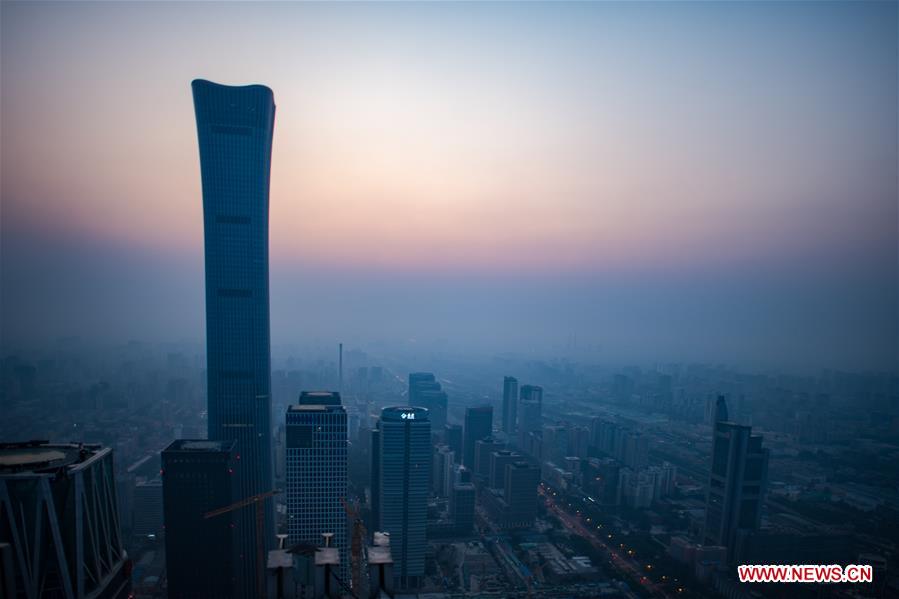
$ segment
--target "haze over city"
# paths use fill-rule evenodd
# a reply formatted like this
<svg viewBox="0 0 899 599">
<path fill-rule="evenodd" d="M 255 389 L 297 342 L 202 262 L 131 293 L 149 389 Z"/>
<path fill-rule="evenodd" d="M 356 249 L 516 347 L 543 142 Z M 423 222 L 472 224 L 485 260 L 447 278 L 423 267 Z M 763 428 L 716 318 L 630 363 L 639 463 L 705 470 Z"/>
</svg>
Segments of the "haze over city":
<svg viewBox="0 0 899 599">
<path fill-rule="evenodd" d="M 0 2 L 0 599 L 882 599 L 899 593 L 899 1 L 709 2 Z"/>
<path fill-rule="evenodd" d="M 564 352 L 612 363 L 694 360 L 783 369 L 894 369 L 897 355 L 897 104 L 896 3 L 731 3 L 411 4 L 222 3 L 211 12 L 205 4 L 12 3 L 4 3 L 2 25 L 2 319 L 4 348 L 35 348 L 69 336 L 89 345 L 141 341 L 203 341 L 203 241 L 199 167 L 189 82 L 197 76 L 228 84 L 263 83 L 274 90 L 277 111 L 272 160 L 270 222 L 272 339 L 274 347 L 308 344 L 435 344 L 473 355 L 507 352 L 543 357 Z"/>
</svg>

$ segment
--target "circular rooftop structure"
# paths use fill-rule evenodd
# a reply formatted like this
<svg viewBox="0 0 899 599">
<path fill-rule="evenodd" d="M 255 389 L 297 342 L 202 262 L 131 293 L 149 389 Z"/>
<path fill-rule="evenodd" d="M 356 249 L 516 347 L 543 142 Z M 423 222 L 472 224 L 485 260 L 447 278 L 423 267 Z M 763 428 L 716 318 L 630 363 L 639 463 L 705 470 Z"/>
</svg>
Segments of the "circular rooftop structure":
<svg viewBox="0 0 899 599">
<path fill-rule="evenodd" d="M 77 461 L 79 452 L 77 447 L 59 446 L 22 446 L 18 447 L 6 447 L 0 448 L 0 470 L 7 471 L 36 471 L 45 469 L 62 467 Z"/>
<path fill-rule="evenodd" d="M 429 420 L 429 410 L 421 407 L 407 406 L 395 406 L 383 408 L 381 417 L 384 421 L 399 422 L 409 421 L 412 422 Z"/>
</svg>

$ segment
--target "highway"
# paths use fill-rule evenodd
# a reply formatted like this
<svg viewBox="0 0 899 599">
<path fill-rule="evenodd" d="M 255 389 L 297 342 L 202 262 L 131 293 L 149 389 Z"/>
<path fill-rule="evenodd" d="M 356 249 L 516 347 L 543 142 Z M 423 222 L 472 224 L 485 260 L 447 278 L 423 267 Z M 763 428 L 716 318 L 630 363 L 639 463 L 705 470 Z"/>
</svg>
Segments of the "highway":
<svg viewBox="0 0 899 599">
<path fill-rule="evenodd" d="M 640 570 L 636 564 L 625 556 L 619 555 L 618 548 L 611 546 L 606 538 L 596 534 L 595 531 L 585 526 L 579 517 L 570 514 L 556 503 L 555 499 L 541 486 L 537 490 L 544 499 L 547 509 L 561 521 L 567 530 L 588 540 L 593 547 L 609 556 L 609 562 L 617 572 L 629 580 L 638 582 L 640 588 L 651 596 L 656 597 L 668 598 L 673 597 L 664 588 L 652 581 Z"/>
</svg>

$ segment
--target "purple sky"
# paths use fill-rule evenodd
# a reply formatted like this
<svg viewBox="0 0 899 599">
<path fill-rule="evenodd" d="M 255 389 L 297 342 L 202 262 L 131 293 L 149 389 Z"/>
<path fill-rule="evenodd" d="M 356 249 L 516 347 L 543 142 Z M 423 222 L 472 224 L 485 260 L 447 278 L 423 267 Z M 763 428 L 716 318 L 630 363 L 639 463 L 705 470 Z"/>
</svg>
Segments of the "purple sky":
<svg viewBox="0 0 899 599">
<path fill-rule="evenodd" d="M 574 337 L 607 360 L 702 360 L 795 367 L 896 367 L 897 324 L 897 4 L 884 2 L 471 4 L 155 3 L 21 3 L 2 3 L 2 329 L 4 349 L 74 335 L 96 340 L 203 338 L 202 222 L 196 137 L 189 83 L 195 76 L 233 84 L 262 83 L 273 88 L 278 108 L 271 175 L 272 337 L 277 344 L 321 340 L 448 340 L 460 348 L 550 353 Z"/>
</svg>

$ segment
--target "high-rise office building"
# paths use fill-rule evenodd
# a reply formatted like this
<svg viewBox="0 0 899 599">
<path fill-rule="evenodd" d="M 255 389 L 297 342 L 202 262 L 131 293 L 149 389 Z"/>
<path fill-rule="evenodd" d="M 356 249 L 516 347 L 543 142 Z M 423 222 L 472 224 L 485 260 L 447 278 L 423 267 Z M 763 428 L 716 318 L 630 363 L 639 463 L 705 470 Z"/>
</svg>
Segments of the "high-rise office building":
<svg viewBox="0 0 899 599">
<path fill-rule="evenodd" d="M 520 389 L 518 408 L 518 442 L 521 449 L 526 450 L 529 445 L 527 438 L 531 433 L 542 430 L 542 400 L 543 392 L 542 387 L 531 385 L 523 385 Z"/>
<path fill-rule="evenodd" d="M 409 397 L 410 403 L 414 398 L 414 390 L 416 387 L 417 383 L 436 383 L 436 378 L 434 374 L 429 372 L 416 372 L 408 374 L 408 383 Z"/>
<path fill-rule="evenodd" d="M 291 545 L 302 543 L 317 546 L 322 546 L 323 533 L 333 533 L 331 546 L 337 548 L 340 556 L 340 573 L 345 581 L 349 563 L 347 539 L 347 519 L 344 503 L 347 492 L 347 417 L 338 392 L 301 392 L 298 404 L 289 407 L 286 416 L 287 439 L 286 448 L 288 540 Z"/>
<path fill-rule="evenodd" d="M 486 481 L 490 477 L 491 455 L 493 452 L 504 448 L 504 444 L 491 436 L 475 441 L 475 450 L 474 473 L 479 480 Z"/>
<path fill-rule="evenodd" d="M 540 469 L 524 460 L 505 465 L 506 474 L 504 500 L 507 507 L 506 522 L 506 527 L 513 528 L 526 528 L 532 526 L 536 517 L 537 505 L 537 491 L 540 481 Z"/>
<path fill-rule="evenodd" d="M 270 165 L 275 109 L 272 90 L 261 85 L 227 86 L 196 79 L 192 83 L 198 134 L 203 200 L 205 251 L 208 421 L 208 439 L 219 441 L 235 441 L 244 466 L 238 469 L 238 498 L 246 498 L 272 490 L 272 475 L 271 402 L 268 227 Z M 241 554 L 255 555 L 257 533 L 270 549 L 274 524 L 271 498 L 265 501 L 264 531 L 257 531 L 253 510 L 239 511 L 235 523 Z M 247 560 L 241 596 L 256 594 L 255 561 Z"/>
<path fill-rule="evenodd" d="M 246 466 L 237 462 L 236 441 L 178 440 L 170 444 L 162 453 L 164 519 L 166 527 L 166 567 L 169 599 L 225 599 L 238 596 L 243 586 L 237 578 L 245 569 L 233 565 L 242 561 L 255 564 L 256 552 L 242 553 L 235 541 L 236 530 L 232 527 L 236 513 L 230 512 L 206 519 L 203 514 L 231 505 L 236 501 L 237 471 Z"/>
<path fill-rule="evenodd" d="M 465 417 L 463 459 L 463 464 L 470 469 L 475 469 L 475 445 L 476 441 L 489 437 L 492 433 L 493 410 L 492 406 L 479 406 L 466 408 Z"/>
<path fill-rule="evenodd" d="M 433 432 L 442 431 L 446 425 L 448 406 L 448 398 L 445 391 L 438 389 L 436 390 L 429 389 L 425 390 L 420 390 L 417 394 L 416 406 L 425 408 L 429 410 Z"/>
<path fill-rule="evenodd" d="M 370 528 L 375 531 L 380 525 L 380 470 L 381 466 L 380 449 L 380 440 L 381 432 L 376 423 L 375 428 L 370 431 L 370 499 L 371 515 Z"/>
<path fill-rule="evenodd" d="M 453 453 L 448 446 L 444 444 L 440 444 L 435 447 L 433 456 L 432 477 L 432 485 L 433 493 L 439 497 L 448 497 L 452 489 L 452 479 L 447 475 L 454 470 L 455 458 Z"/>
<path fill-rule="evenodd" d="M 503 449 L 492 452 L 490 458 L 490 466 L 489 487 L 495 489 L 504 489 L 505 485 L 506 465 L 523 460 L 521 455 L 512 451 Z"/>
<path fill-rule="evenodd" d="M 383 409 L 378 425 L 379 433 L 376 437 L 379 446 L 376 451 L 379 461 L 377 482 L 373 482 L 373 492 L 378 494 L 378 512 L 377 531 L 390 533 L 390 542 L 394 565 L 395 584 L 397 588 L 413 589 L 419 586 L 424 575 L 426 540 L 427 509 L 432 449 L 431 444 L 429 415 L 427 410 L 419 407 L 398 406 Z"/>
<path fill-rule="evenodd" d="M 139 537 L 155 537 L 161 534 L 163 526 L 163 493 L 162 482 L 158 480 L 144 481 L 138 482 L 135 486 L 133 494 L 132 527 L 132 535 Z"/>
<path fill-rule="evenodd" d="M 433 433 L 437 434 L 443 430 L 446 423 L 448 403 L 446 392 L 442 390 L 441 384 L 437 381 L 433 373 L 418 372 L 409 374 L 408 405 L 412 406 L 421 407 L 428 409 Z"/>
<path fill-rule="evenodd" d="M 453 486 L 449 504 L 450 513 L 457 534 L 462 535 L 466 535 L 471 533 L 474 527 L 474 523 L 476 496 L 476 492 L 474 484 L 470 482 L 457 482 Z"/>
<path fill-rule="evenodd" d="M 445 442 L 454 453 L 456 463 L 461 463 L 463 452 L 463 426 L 456 424 L 447 424 L 444 430 L 444 436 Z"/>
<path fill-rule="evenodd" d="M 131 590 L 130 573 L 125 565 L 128 558 L 122 539 L 116 496 L 112 449 L 90 444 L 53 444 L 42 442 L 0 443 L 0 547 L 11 547 L 4 559 L 17 575 L 0 587 L 0 597 L 12 586 L 12 598 L 52 597 L 62 599 L 102 598 L 107 599 L 127 599 Z"/>
<path fill-rule="evenodd" d="M 727 421 L 727 409 L 723 396 L 718 401 L 715 412 L 716 421 L 713 426 L 713 444 L 709 483 L 707 494 L 705 528 L 705 543 L 727 547 L 730 555 L 734 548 L 734 542 L 738 531 L 757 530 L 760 525 L 762 508 L 767 480 L 769 451 L 762 447 L 763 436 L 751 434 L 751 427 L 740 425 Z"/>
<path fill-rule="evenodd" d="M 518 381 L 515 377 L 505 376 L 503 384 L 502 425 L 502 430 L 510 435 L 515 434 L 517 423 L 517 414 L 519 394 L 518 387 Z"/>
</svg>

